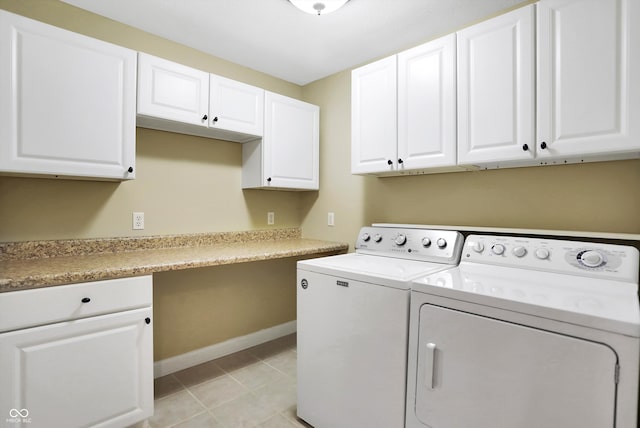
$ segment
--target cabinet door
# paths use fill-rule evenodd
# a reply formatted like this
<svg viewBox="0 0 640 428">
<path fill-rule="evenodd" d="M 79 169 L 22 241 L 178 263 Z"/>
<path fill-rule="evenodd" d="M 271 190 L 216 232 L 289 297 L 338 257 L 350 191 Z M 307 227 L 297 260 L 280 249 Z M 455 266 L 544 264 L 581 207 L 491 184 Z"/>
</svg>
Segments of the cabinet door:
<svg viewBox="0 0 640 428">
<path fill-rule="evenodd" d="M 137 114 L 140 115 L 169 120 L 207 128 L 209 105 L 209 73 L 143 53 L 139 53 Z"/>
<path fill-rule="evenodd" d="M 602 344 L 436 306 L 426 304 L 420 307 L 417 376 L 409 381 L 416 392 L 415 412 L 418 419 L 428 427 L 477 428 L 513 428 L 566 427 L 599 428 L 615 426 L 616 378 L 617 354 L 609 347 Z"/>
<path fill-rule="evenodd" d="M 398 169 L 411 169 L 450 166 L 456 165 L 456 99 L 455 58 L 456 40 L 455 33 L 398 54 Z"/>
<path fill-rule="evenodd" d="M 35 174 L 104 179 L 135 179 L 135 121 L 136 55 L 134 51 L 64 30 L 0 10 L 0 171 L 12 174 Z"/>
<path fill-rule="evenodd" d="M 215 75 L 210 75 L 210 88 L 209 127 L 259 136 L 263 136 L 264 110 L 264 89 L 256 87 Z"/>
<path fill-rule="evenodd" d="M 113 427 L 128 426 L 153 414 L 153 366 L 152 327 L 146 323 L 145 318 L 151 317 L 151 308 L 146 308 L 48 325 L 0 334 L 0 406 L 6 418 L 10 408 L 23 411 L 35 426 L 78 427 L 82 426 Z"/>
<path fill-rule="evenodd" d="M 352 71 L 352 138 L 351 142 L 352 148 L 351 168 L 353 174 L 384 172 L 395 170 L 397 165 L 397 125 L 396 110 L 397 98 L 396 79 L 397 75 L 396 62 L 396 56 L 391 56 Z"/>
<path fill-rule="evenodd" d="M 319 188 L 319 107 L 311 104 L 270 92 L 265 92 L 265 129 L 262 148 L 264 171 L 263 186 L 278 188 L 285 188 L 314 190 Z"/>
<path fill-rule="evenodd" d="M 539 157 L 576 156 L 632 151 L 640 149 L 640 26 L 640 4 L 634 0 L 544 0 L 538 3 L 538 101 L 537 122 L 539 147 L 544 142 L 545 149 L 538 149 Z"/>
<path fill-rule="evenodd" d="M 457 33 L 458 41 L 458 164 L 471 164 L 534 159 L 534 105 L 534 6 L 530 5 L 467 28 Z"/>
</svg>

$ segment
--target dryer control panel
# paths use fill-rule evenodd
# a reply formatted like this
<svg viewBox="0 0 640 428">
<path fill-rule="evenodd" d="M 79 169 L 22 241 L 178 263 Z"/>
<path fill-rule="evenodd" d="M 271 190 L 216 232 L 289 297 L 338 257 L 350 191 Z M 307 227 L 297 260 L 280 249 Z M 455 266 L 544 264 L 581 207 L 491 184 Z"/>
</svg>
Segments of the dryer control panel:
<svg viewBox="0 0 640 428">
<path fill-rule="evenodd" d="M 615 280 L 637 282 L 639 267 L 639 253 L 636 248 L 628 246 L 550 239 L 485 235 L 469 235 L 465 242 L 462 257 L 462 261 L 497 265 L 575 275 L 606 278 Z"/>
<path fill-rule="evenodd" d="M 407 259 L 449 264 L 459 264 L 464 238 L 458 231 L 415 228 L 372 226 L 362 228 L 355 245 L 356 251 L 360 253 Z"/>
</svg>

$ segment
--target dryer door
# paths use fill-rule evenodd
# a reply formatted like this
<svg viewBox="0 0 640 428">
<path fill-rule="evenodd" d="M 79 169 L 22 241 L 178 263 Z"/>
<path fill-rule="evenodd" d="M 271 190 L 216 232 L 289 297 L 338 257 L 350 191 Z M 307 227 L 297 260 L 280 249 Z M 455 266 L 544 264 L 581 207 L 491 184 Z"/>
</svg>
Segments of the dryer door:
<svg viewBox="0 0 640 428">
<path fill-rule="evenodd" d="M 510 428 L 569 427 L 594 428 L 613 427 L 616 392 L 616 374 L 617 356 L 611 348 L 601 344 L 480 316 L 426 304 L 420 308 L 419 341 L 415 411 L 418 419 L 431 428 L 469 427 L 480 428 Z"/>
</svg>

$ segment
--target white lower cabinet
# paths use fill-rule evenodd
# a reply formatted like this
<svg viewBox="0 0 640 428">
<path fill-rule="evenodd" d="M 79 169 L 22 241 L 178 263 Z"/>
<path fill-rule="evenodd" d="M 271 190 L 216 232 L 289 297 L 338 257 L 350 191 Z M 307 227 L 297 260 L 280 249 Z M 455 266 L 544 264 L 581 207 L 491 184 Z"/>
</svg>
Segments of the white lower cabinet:
<svg viewBox="0 0 640 428">
<path fill-rule="evenodd" d="M 252 188 L 301 190 L 319 190 L 319 107 L 302 101 L 266 91 L 265 96 L 265 118 L 263 139 L 243 144 L 242 188 Z"/>
<path fill-rule="evenodd" d="M 147 276 L 12 292 L 0 294 L 0 379 L 0 406 L 2 417 L 15 426 L 54 427 L 126 427 L 153 415 L 153 345 L 151 276 Z"/>
<path fill-rule="evenodd" d="M 137 52 L 0 10 L 0 173 L 105 180 L 123 180 L 135 178 L 136 72 Z"/>
</svg>

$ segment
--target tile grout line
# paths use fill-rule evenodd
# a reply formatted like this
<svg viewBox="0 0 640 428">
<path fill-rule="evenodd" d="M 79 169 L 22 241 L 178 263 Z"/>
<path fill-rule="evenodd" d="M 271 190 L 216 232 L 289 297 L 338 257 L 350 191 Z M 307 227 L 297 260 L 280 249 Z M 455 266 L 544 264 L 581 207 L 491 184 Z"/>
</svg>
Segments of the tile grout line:
<svg viewBox="0 0 640 428">
<path fill-rule="evenodd" d="M 251 388 L 243 383 L 231 373 L 254 364 L 261 363 L 274 370 L 288 380 L 295 380 L 295 378 L 267 362 L 266 359 L 292 351 L 296 351 L 295 345 L 281 349 L 265 358 L 249 350 L 249 349 L 243 351 L 257 360 L 245 366 L 230 370 L 225 369 L 213 360 L 209 361 L 222 372 L 243 388 L 244 392 L 239 396 L 222 402 L 211 408 L 207 407 L 191 390 L 189 386 L 185 385 L 174 373 L 168 374 L 182 389 L 169 394 L 158 399 L 160 401 L 173 396 L 183 391 L 187 392 L 203 410 L 162 428 L 171 428 L 206 413 L 218 423 L 222 424 L 222 421 L 216 417 L 212 410 L 239 398 L 249 394 L 256 397 L 255 391 L 265 386 L 266 384 Z M 267 409 L 275 412 L 252 426 L 257 427 L 270 419 L 279 415 L 285 419 L 292 427 L 296 425 L 285 413 L 288 409 L 280 411 L 273 409 Z M 196 386 L 216 379 L 213 378 L 190 386 Z"/>
</svg>

